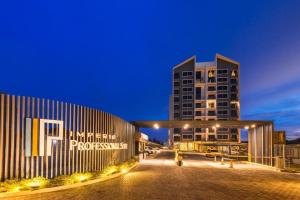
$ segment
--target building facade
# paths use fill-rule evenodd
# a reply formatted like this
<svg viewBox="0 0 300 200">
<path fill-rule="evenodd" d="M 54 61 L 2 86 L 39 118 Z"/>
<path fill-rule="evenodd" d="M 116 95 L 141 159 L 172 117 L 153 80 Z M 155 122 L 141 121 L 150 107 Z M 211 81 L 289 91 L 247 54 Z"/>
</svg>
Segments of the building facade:
<svg viewBox="0 0 300 200">
<path fill-rule="evenodd" d="M 173 67 L 172 88 L 172 94 L 170 98 L 169 119 L 172 120 L 240 120 L 240 103 L 239 70 L 240 64 L 235 61 L 218 54 L 217 54 L 214 61 L 208 62 L 197 62 L 195 56 L 192 57 Z M 207 128 L 192 128 L 186 127 L 170 129 L 169 132 L 169 144 L 172 145 L 184 142 L 231 142 L 240 142 L 240 131 L 235 128 L 223 128 L 216 125 L 215 127 Z"/>
</svg>

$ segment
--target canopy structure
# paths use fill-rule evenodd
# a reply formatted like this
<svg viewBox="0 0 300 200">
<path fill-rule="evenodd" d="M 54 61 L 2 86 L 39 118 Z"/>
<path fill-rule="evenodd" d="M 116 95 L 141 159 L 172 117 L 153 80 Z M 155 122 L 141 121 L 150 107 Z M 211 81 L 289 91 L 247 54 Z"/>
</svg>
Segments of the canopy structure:
<svg viewBox="0 0 300 200">
<path fill-rule="evenodd" d="M 130 122 L 138 128 L 201 128 L 235 128 L 248 129 L 248 161 L 266 165 L 274 166 L 274 155 L 274 145 L 277 142 L 274 142 L 274 138 L 278 132 L 274 131 L 274 126 L 273 121 L 249 120 L 213 120 L 209 121 L 201 120 L 155 120 L 151 121 L 136 121 Z M 282 155 L 276 155 L 284 157 L 283 153 Z"/>
<path fill-rule="evenodd" d="M 218 127 L 229 128 L 253 128 L 257 126 L 264 126 L 273 125 L 273 121 L 268 121 L 248 120 L 155 120 L 151 121 L 136 121 L 130 122 L 137 127 L 142 128 L 158 128 L 156 127 L 163 128 L 181 128 L 185 127 L 192 128 L 210 128 L 217 125 Z"/>
</svg>

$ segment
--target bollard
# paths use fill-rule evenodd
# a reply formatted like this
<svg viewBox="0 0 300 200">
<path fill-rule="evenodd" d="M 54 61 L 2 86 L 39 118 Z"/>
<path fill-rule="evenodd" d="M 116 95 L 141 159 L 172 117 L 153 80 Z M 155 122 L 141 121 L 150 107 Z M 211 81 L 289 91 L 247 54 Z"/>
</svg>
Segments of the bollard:
<svg viewBox="0 0 300 200">
<path fill-rule="evenodd" d="M 217 162 L 217 157 L 215 156 L 214 158 L 214 162 Z"/>
<path fill-rule="evenodd" d="M 233 162 L 231 158 L 229 168 L 233 168 Z"/>
<path fill-rule="evenodd" d="M 221 165 L 224 165 L 224 158 L 222 156 L 221 161 Z"/>
<path fill-rule="evenodd" d="M 176 149 L 175 153 L 175 157 L 174 160 L 177 161 L 178 159 L 178 151 Z"/>
<path fill-rule="evenodd" d="M 178 157 L 178 161 L 177 162 L 178 166 L 182 166 L 183 162 L 183 160 L 182 162 L 183 158 L 180 154 Z"/>
</svg>

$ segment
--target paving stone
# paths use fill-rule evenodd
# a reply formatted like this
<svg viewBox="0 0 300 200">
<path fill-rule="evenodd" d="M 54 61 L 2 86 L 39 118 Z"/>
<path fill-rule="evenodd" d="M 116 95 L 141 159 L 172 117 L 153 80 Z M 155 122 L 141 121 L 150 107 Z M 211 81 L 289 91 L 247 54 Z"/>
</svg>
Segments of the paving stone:
<svg viewBox="0 0 300 200">
<path fill-rule="evenodd" d="M 277 172 L 266 168 L 247 164 L 234 164 L 234 168 L 230 169 L 228 164 L 221 166 L 220 164 L 196 155 L 184 156 L 184 165 L 181 167 L 177 166 L 173 160 L 174 154 L 170 152 L 163 152 L 154 159 L 147 160 L 143 162 L 131 172 L 120 177 L 104 182 L 63 191 L 48 193 L 17 198 L 18 199 L 26 199 L 30 200 L 35 199 L 68 200 L 87 200 L 91 199 L 116 200 L 141 200 L 145 199 L 158 200 L 178 200 L 220 200 L 229 199 L 233 200 L 237 199 L 248 200 L 254 199 L 257 200 L 261 199 L 284 200 L 288 199 L 295 200 L 300 200 L 300 176 L 298 175 Z"/>
</svg>

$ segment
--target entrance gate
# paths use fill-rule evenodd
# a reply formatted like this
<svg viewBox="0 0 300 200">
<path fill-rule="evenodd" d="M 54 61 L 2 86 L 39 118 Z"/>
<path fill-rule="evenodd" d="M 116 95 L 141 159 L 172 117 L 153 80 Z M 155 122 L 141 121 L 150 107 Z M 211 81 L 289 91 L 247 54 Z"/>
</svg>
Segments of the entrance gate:
<svg viewBox="0 0 300 200">
<path fill-rule="evenodd" d="M 265 165 L 271 166 L 275 166 L 275 158 L 278 157 L 285 159 L 284 151 L 285 135 L 283 131 L 280 132 L 274 131 L 274 125 L 272 121 L 243 120 L 225 120 L 227 121 L 219 120 L 208 121 L 188 120 L 164 120 L 162 121 L 139 121 L 131 122 L 138 128 L 182 128 L 186 127 L 193 128 L 213 128 L 211 127 L 247 129 L 248 131 L 248 161 Z M 171 134 L 169 137 L 173 137 Z M 240 144 L 238 141 L 236 144 Z M 216 140 L 216 145 L 218 142 Z M 193 142 L 194 140 L 190 141 Z"/>
</svg>

